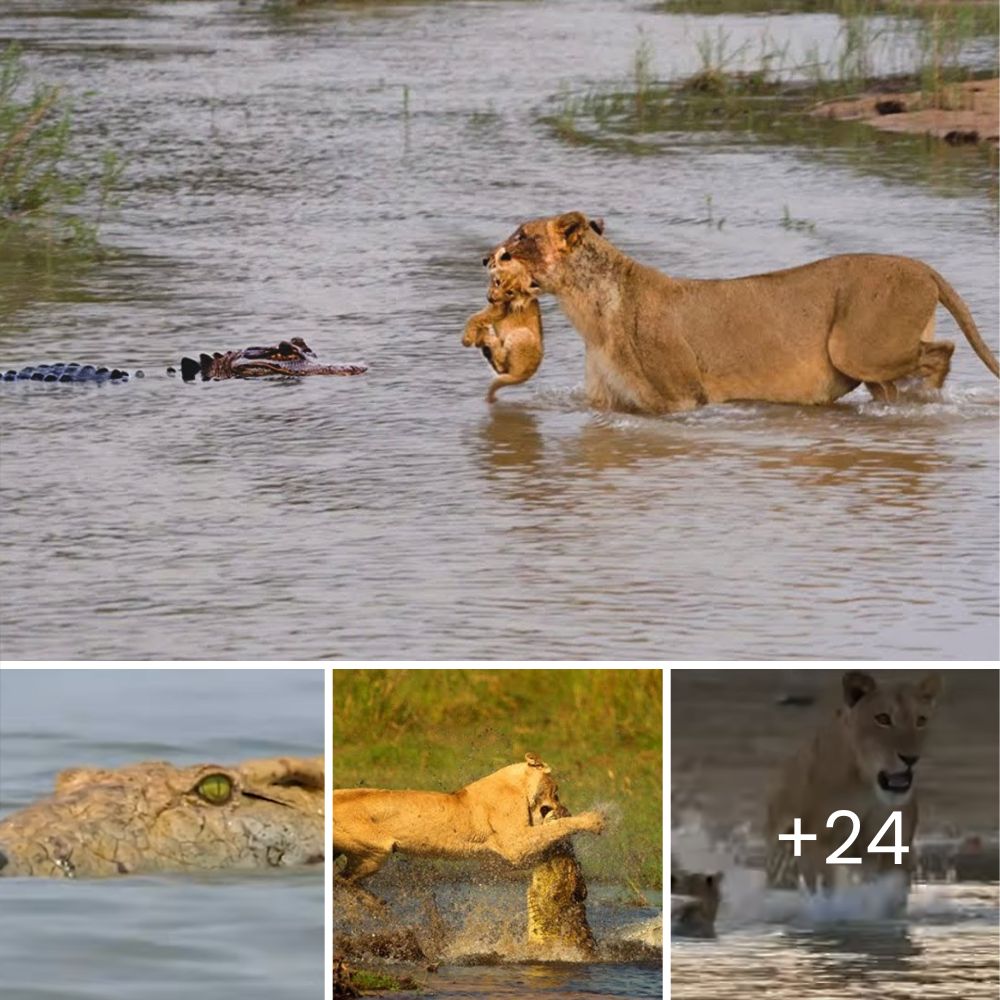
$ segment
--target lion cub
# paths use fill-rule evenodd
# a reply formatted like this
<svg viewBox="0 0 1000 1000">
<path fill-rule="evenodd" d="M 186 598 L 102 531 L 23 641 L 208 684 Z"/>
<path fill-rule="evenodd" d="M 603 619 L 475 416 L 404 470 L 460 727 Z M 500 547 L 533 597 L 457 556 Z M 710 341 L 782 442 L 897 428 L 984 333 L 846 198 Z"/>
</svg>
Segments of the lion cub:
<svg viewBox="0 0 1000 1000">
<path fill-rule="evenodd" d="M 676 908 L 672 899 L 672 935 L 700 937 L 715 937 L 715 920 L 720 900 L 720 887 L 724 873 L 693 873 L 684 871 L 671 875 L 671 895 L 679 897 Z"/>
<path fill-rule="evenodd" d="M 535 374 L 543 359 L 543 336 L 540 310 L 527 269 L 519 266 L 493 275 L 487 297 L 490 305 L 470 318 L 466 325 L 462 341 L 463 345 L 479 347 L 487 360 L 497 373 L 486 395 L 486 400 L 492 404 L 500 387 L 526 382 Z"/>
</svg>

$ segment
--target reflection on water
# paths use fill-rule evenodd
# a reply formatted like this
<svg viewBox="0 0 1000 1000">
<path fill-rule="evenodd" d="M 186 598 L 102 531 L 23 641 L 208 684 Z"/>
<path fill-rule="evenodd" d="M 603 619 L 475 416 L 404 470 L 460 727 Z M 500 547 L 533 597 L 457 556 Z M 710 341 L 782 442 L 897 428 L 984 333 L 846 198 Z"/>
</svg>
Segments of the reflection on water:
<svg viewBox="0 0 1000 1000">
<path fill-rule="evenodd" d="M 997 886 L 918 886 L 927 900 L 903 922 L 858 923 L 791 929 L 773 924 L 745 925 L 733 930 L 720 924 L 718 939 L 710 941 L 674 940 L 671 946 L 671 997 L 687 1000 L 740 1000 L 761 990 L 777 1000 L 825 1000 L 842 997 L 866 1000 L 874 996 L 900 1000 L 916 997 L 944 1000 L 994 1000 L 1000 983 L 998 969 Z"/>
<path fill-rule="evenodd" d="M 146 370 L 146 380 L 115 387 L 12 385 L 0 389 L 0 570 L 4 583 L 0 654 L 6 657 L 740 657 L 985 657 L 997 656 L 996 383 L 963 341 L 942 402 L 876 407 L 861 392 L 828 409 L 728 405 L 663 420 L 593 414 L 581 401 L 582 344 L 551 301 L 545 301 L 546 359 L 537 377 L 490 408 L 481 399 L 491 376 L 481 357 L 459 345 L 464 319 L 484 303 L 483 252 L 525 218 L 575 208 L 606 217 L 609 236 L 637 258 L 678 275 L 719 276 L 763 271 L 845 251 L 903 252 L 926 259 L 957 284 L 988 340 L 998 327 L 994 217 L 979 187 L 980 157 L 948 149 L 950 167 L 968 181 L 941 191 L 859 173 L 846 151 L 760 147 L 744 134 L 708 146 L 676 135 L 667 154 L 637 157 L 564 144 L 537 119 L 552 94 L 618 78 L 633 64 L 638 26 L 645 26 L 662 70 L 696 68 L 697 51 L 683 19 L 610 0 L 583 0 L 570 35 L 560 4 L 329 4 L 281 18 L 252 4 L 134 4 L 123 18 L 75 1 L 41 19 L 29 0 L 0 9 L 0 34 L 23 42 L 29 66 L 78 95 L 76 128 L 128 147 L 127 191 L 107 238 L 123 251 L 115 260 L 51 278 L 0 269 L 1 359 L 7 365 L 72 358 Z M 301 334 L 323 357 L 369 361 L 365 378 L 284 383 L 183 385 L 160 374 L 181 356 L 269 341 Z M 789 15 L 773 27 L 803 46 L 829 29 L 829 16 Z M 734 44 L 759 34 L 759 19 L 723 18 Z M 903 147 L 881 138 L 862 149 L 885 167 Z M 703 224 L 706 196 L 725 226 Z M 806 231 L 781 226 L 785 214 L 812 223 Z"/>
</svg>

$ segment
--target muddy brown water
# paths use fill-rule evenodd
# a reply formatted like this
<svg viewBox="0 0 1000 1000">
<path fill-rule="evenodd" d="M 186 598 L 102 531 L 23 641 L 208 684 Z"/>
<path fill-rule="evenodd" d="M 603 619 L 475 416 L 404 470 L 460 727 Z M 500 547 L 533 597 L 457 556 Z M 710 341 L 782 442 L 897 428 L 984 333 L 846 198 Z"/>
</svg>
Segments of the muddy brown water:
<svg viewBox="0 0 1000 1000">
<path fill-rule="evenodd" d="M 707 277 L 762 272 L 849 250 L 906 253 L 928 261 L 954 282 L 997 348 L 996 214 L 982 152 L 944 149 L 921 155 L 885 139 L 820 148 L 762 145 L 749 135 L 660 135 L 650 156 L 561 141 L 540 119 L 560 95 L 626 77 L 643 26 L 663 77 L 697 68 L 697 37 L 722 26 L 737 43 L 760 36 L 762 18 L 705 19 L 651 12 L 645 4 L 587 0 L 573 6 L 503 2 L 327 4 L 281 18 L 256 5 L 214 2 L 45 7 L 17 0 L 0 10 L 0 41 L 19 40 L 31 71 L 78 94 L 76 125 L 86 145 L 114 142 L 128 153 L 123 208 L 104 233 L 121 256 L 89 270 L 26 275 L 4 264 L 0 360 L 7 365 L 71 359 L 144 369 L 150 377 L 121 387 L 3 387 L 0 655 L 11 658 L 284 657 L 989 657 L 997 655 L 997 384 L 962 340 L 947 392 L 932 404 L 873 405 L 861 392 L 828 409 L 733 404 L 660 420 L 593 413 L 581 399 L 583 345 L 551 301 L 543 302 L 547 357 L 537 378 L 490 409 L 481 399 L 491 376 L 483 360 L 459 345 L 463 321 L 485 301 L 481 254 L 525 218 L 575 208 L 607 218 L 608 235 L 637 258 L 676 274 Z M 364 378 L 183 386 L 159 374 L 186 353 L 233 347 L 300 334 L 325 358 L 370 362 Z M 772 30 L 801 46 L 832 43 L 838 20 L 822 14 L 773 18 Z"/>
<path fill-rule="evenodd" d="M 920 815 L 917 843 L 922 853 L 946 855 L 961 844 L 978 843 L 992 861 L 969 874 L 950 872 L 947 878 L 918 878 L 910 894 L 906 918 L 885 918 L 877 891 L 847 891 L 828 901 L 765 888 L 761 868 L 763 811 L 768 789 L 781 765 L 810 735 L 835 701 L 841 671 L 811 670 L 753 671 L 672 670 L 672 854 L 687 868 L 724 872 L 716 939 L 697 941 L 674 938 L 671 945 L 671 996 L 688 1000 L 733 1000 L 762 993 L 780 1000 L 882 997 L 899 1000 L 917 996 L 947 1000 L 992 1000 L 998 990 L 998 892 L 996 858 L 998 834 L 998 671 L 944 670 L 945 687 L 918 772 Z M 788 704 L 792 700 L 815 699 L 812 705 Z"/>
</svg>

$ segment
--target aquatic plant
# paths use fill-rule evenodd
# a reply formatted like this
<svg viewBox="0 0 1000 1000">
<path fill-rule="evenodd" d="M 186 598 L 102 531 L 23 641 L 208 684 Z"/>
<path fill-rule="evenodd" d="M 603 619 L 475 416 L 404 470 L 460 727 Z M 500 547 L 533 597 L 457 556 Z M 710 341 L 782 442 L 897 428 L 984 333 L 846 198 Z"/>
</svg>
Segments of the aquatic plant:
<svg viewBox="0 0 1000 1000">
<path fill-rule="evenodd" d="M 685 80 L 658 80 L 652 69 L 653 51 L 648 35 L 641 31 L 628 79 L 595 87 L 582 94 L 562 88 L 553 102 L 554 111 L 542 117 L 564 141 L 639 153 L 651 153 L 650 134 L 681 131 L 764 130 L 795 140 L 819 133 L 815 123 L 806 123 L 801 115 L 820 100 L 842 96 L 876 86 L 897 90 L 922 89 L 926 106 L 949 107 L 957 103 L 954 84 L 974 76 L 964 61 L 970 40 L 996 31 L 996 17 L 983 16 L 981 8 L 970 4 L 916 5 L 910 0 L 826 0 L 825 4 L 805 4 L 808 9 L 832 10 L 841 16 L 840 30 L 827 52 L 815 45 L 795 58 L 788 42 L 778 43 L 766 28 L 754 44 L 751 39 L 736 45 L 723 26 L 703 31 L 694 43 L 701 67 Z"/>
<path fill-rule="evenodd" d="M 8 246 L 14 242 L 25 252 L 68 248 L 77 253 L 92 254 L 98 252 L 98 231 L 108 211 L 116 205 L 115 193 L 124 164 L 115 150 L 105 149 L 96 161 L 82 158 L 72 137 L 72 106 L 59 87 L 46 84 L 35 85 L 27 95 L 27 74 L 18 47 L 11 43 L 0 55 L 0 243 Z"/>
</svg>

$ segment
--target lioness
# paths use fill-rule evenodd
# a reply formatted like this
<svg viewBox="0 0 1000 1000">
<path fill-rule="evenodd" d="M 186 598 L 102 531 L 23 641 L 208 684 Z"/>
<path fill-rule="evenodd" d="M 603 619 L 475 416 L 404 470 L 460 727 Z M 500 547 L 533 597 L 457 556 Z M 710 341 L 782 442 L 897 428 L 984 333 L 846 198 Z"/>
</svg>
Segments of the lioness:
<svg viewBox="0 0 1000 1000">
<path fill-rule="evenodd" d="M 600 833 L 605 823 L 602 815 L 595 811 L 543 821 L 560 806 L 558 792 L 549 767 L 536 754 L 527 753 L 524 763 L 510 765 L 453 793 L 372 789 L 333 790 L 333 853 L 348 858 L 341 877 L 357 884 L 376 872 L 394 850 L 417 855 L 454 858 L 493 854 L 517 866 L 529 865 L 544 850 L 565 837 L 578 832 Z"/>
<path fill-rule="evenodd" d="M 851 671 L 842 676 L 843 700 L 835 715 L 821 727 L 808 749 L 793 756 L 768 804 L 766 835 L 768 884 L 774 887 L 794 887 L 800 873 L 810 891 L 834 888 L 836 877 L 858 872 L 866 881 L 886 872 L 902 869 L 907 885 L 914 865 L 912 845 L 918 817 L 913 770 L 921 755 L 933 707 L 941 687 L 940 676 L 931 673 L 918 682 L 879 683 L 866 673 Z M 910 848 L 897 867 L 892 853 L 869 853 L 867 849 L 893 810 L 901 812 L 901 842 Z M 852 828 L 847 819 L 839 819 L 831 829 L 827 827 L 828 816 L 839 810 L 851 810 L 862 823 L 857 837 L 843 852 L 842 857 L 861 857 L 861 865 L 827 864 L 825 860 L 847 840 Z M 801 819 L 801 832 L 816 835 L 818 839 L 802 841 L 800 858 L 793 858 L 792 841 L 778 841 L 778 835 L 792 832 L 795 818 Z M 891 827 L 880 839 L 881 846 L 891 845 L 896 837 Z"/>
<path fill-rule="evenodd" d="M 732 279 L 675 279 L 632 260 L 609 242 L 578 211 L 524 223 L 484 260 L 493 272 L 502 273 L 515 264 L 525 268 L 540 291 L 553 293 L 586 344 L 585 383 L 590 404 L 599 408 L 654 413 L 684 411 L 709 403 L 739 400 L 809 404 L 830 403 L 864 382 L 876 399 L 895 399 L 897 379 L 920 374 L 928 387 L 940 388 L 947 376 L 954 343 L 933 340 L 935 306 L 940 302 L 952 313 L 973 349 L 994 375 L 1000 375 L 997 361 L 979 334 L 968 308 L 947 282 L 929 266 L 909 258 L 868 254 L 841 255 L 787 270 Z"/>
<path fill-rule="evenodd" d="M 493 403 L 501 387 L 525 382 L 535 374 L 543 359 L 543 335 L 540 309 L 525 269 L 514 265 L 507 270 L 492 277 L 487 297 L 490 305 L 470 318 L 466 325 L 462 341 L 463 345 L 479 347 L 497 374 L 486 395 L 487 402 Z"/>
</svg>

